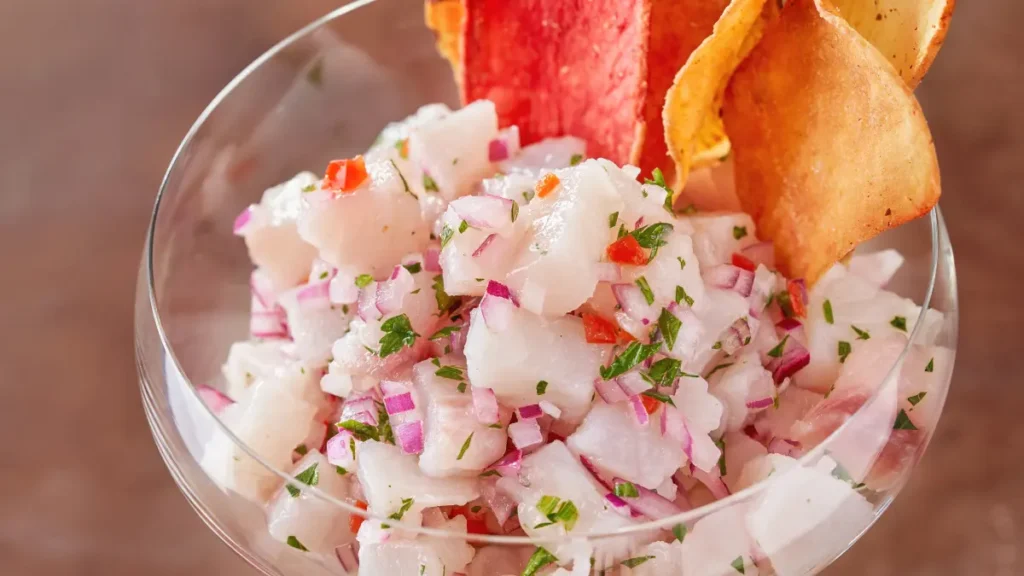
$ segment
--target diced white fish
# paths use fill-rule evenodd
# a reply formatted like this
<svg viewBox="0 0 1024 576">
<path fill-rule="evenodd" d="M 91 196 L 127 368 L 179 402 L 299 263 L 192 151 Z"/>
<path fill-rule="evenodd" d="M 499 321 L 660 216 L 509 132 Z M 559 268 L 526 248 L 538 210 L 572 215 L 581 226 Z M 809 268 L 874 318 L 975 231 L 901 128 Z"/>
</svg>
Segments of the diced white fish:
<svg viewBox="0 0 1024 576">
<path fill-rule="evenodd" d="M 730 576 L 741 573 L 747 576 L 760 574 L 752 556 L 752 539 L 745 524 L 746 504 L 736 503 L 708 515 L 696 521 L 681 545 L 683 574 L 687 576 Z"/>
<path fill-rule="evenodd" d="M 747 462 L 743 467 L 739 477 L 736 481 L 734 492 L 741 491 L 789 469 L 799 465 L 797 460 L 789 456 L 772 453 L 768 453 Z"/>
<path fill-rule="evenodd" d="M 468 295 L 479 296 L 484 294 L 489 279 L 495 279 L 504 283 L 514 263 L 525 235 L 524 221 L 517 219 L 517 226 L 509 226 L 510 234 L 500 235 L 490 230 L 483 230 L 467 226 L 464 232 L 460 232 L 461 219 L 450 206 L 442 217 L 443 225 L 453 232 L 451 238 L 441 251 L 440 264 L 443 270 L 445 292 L 451 295 Z"/>
<path fill-rule="evenodd" d="M 455 535 L 466 532 L 466 518 L 457 516 L 438 528 L 453 534 L 444 538 L 422 536 L 411 538 L 393 535 L 377 543 L 367 543 L 360 546 L 359 557 L 359 576 L 365 576 L 444 576 L 462 572 L 473 559 L 476 549 Z"/>
<path fill-rule="evenodd" d="M 584 455 L 597 466 L 615 476 L 637 483 L 653 491 L 674 473 L 687 460 L 678 441 L 661 435 L 656 421 L 643 426 L 637 423 L 627 403 L 610 404 L 596 403 L 577 430 L 567 438 L 566 443 L 574 453 Z"/>
<path fill-rule="evenodd" d="M 533 198 L 537 175 L 531 172 L 514 172 L 508 174 L 495 176 L 481 181 L 481 187 L 483 194 L 491 195 L 514 200 L 524 207 Z"/>
<path fill-rule="evenodd" d="M 278 301 L 287 313 L 289 331 L 294 342 L 294 352 L 296 356 L 314 365 L 324 366 L 331 354 L 331 347 L 336 340 L 344 335 L 354 314 L 353 309 L 346 313 L 341 306 L 332 304 L 325 299 L 304 302 L 299 300 L 299 294 L 307 285 L 303 285 L 280 294 Z"/>
<path fill-rule="evenodd" d="M 774 398 L 776 393 L 772 374 L 762 367 L 760 359 L 755 351 L 744 351 L 741 355 L 722 362 L 731 365 L 718 371 L 712 378 L 711 393 L 720 400 L 724 408 L 722 421 L 719 429 L 722 433 L 741 429 L 748 421 L 748 417 L 758 411 L 765 409 L 765 407 L 751 407 L 747 403 L 755 403 L 768 398 Z"/>
<path fill-rule="evenodd" d="M 609 228 L 608 243 L 615 241 L 620 224 L 629 232 L 636 228 L 662 222 L 671 223 L 677 233 L 688 235 L 692 234 L 694 230 L 688 218 L 676 218 L 665 209 L 665 200 L 668 192 L 659 186 L 647 184 L 640 184 L 637 180 L 639 169 L 628 165 L 620 168 L 610 161 L 602 159 L 597 162 L 606 170 L 612 183 L 625 204 L 617 217 L 615 226 Z"/>
<path fill-rule="evenodd" d="M 535 180 L 542 172 L 569 167 L 572 163 L 574 158 L 582 159 L 586 152 L 586 142 L 578 138 L 566 136 L 555 138 L 549 138 L 522 148 L 519 152 L 511 158 L 499 163 L 498 168 L 509 176 L 520 174 L 530 175 Z"/>
<path fill-rule="evenodd" d="M 429 476 L 435 477 L 458 476 L 478 476 L 483 469 L 500 458 L 505 452 L 507 437 L 504 427 L 495 428 L 480 422 L 475 413 L 471 392 L 465 379 L 465 370 L 462 365 L 453 363 L 450 357 L 440 358 L 438 364 L 452 369 L 447 372 L 462 374 L 463 393 L 458 390 L 459 381 L 436 375 L 441 369 L 431 361 L 422 361 L 414 367 L 414 380 L 416 384 L 418 404 L 425 416 L 423 420 L 424 448 L 419 460 L 420 469 Z"/>
<path fill-rule="evenodd" d="M 317 407 L 297 397 L 275 380 L 257 380 L 236 402 L 221 413 L 222 421 L 237 438 L 275 470 L 291 469 L 293 449 L 307 438 L 316 422 Z M 278 475 L 253 459 L 232 439 L 225 434 L 217 433 L 205 446 L 201 464 L 203 468 L 219 486 L 233 491 L 255 502 L 265 502 L 282 482 Z"/>
<path fill-rule="evenodd" d="M 810 410 L 824 399 L 823 395 L 796 387 L 792 385 L 778 395 L 778 407 L 772 406 L 758 414 L 753 424 L 757 432 L 766 442 L 776 438 L 782 438 L 791 439 L 791 428 L 796 421 L 802 419 Z"/>
<path fill-rule="evenodd" d="M 333 556 L 335 547 L 344 545 L 354 540 L 349 524 L 351 514 L 341 507 L 309 492 L 300 482 L 289 484 L 291 491 L 285 485 L 279 489 L 269 504 L 267 512 L 269 533 L 278 541 L 287 542 L 290 537 L 294 537 L 312 553 Z M 318 490 L 340 500 L 351 499 L 353 475 L 339 473 L 334 466 L 330 465 L 322 454 L 316 451 L 311 451 L 291 468 L 291 474 L 307 481 Z"/>
<path fill-rule="evenodd" d="M 775 571 L 780 576 L 800 576 L 813 572 L 826 564 L 843 551 L 875 519 L 872 505 L 847 482 L 832 476 L 833 463 L 824 457 L 819 464 L 811 467 L 794 466 L 784 471 L 776 471 L 770 483 L 751 505 L 747 521 L 750 532 L 762 551 L 768 556 Z"/>
<path fill-rule="evenodd" d="M 726 474 L 721 477 L 732 494 L 738 491 L 742 474 L 747 463 L 764 456 L 768 453 L 765 446 L 740 431 L 726 433 L 721 439 L 724 449 Z"/>
<path fill-rule="evenodd" d="M 391 161 L 378 161 L 366 164 L 371 183 L 362 186 L 354 192 L 308 202 L 298 218 L 298 230 L 301 237 L 317 248 L 321 258 L 339 269 L 355 269 L 378 278 L 387 274 L 403 255 L 424 250 L 430 241 L 430 226 L 422 219 L 419 202 L 407 188 L 408 182 Z"/>
<path fill-rule="evenodd" d="M 722 402 L 709 392 L 707 381 L 699 377 L 683 377 L 678 380 L 677 390 L 672 396 L 674 402 L 685 419 L 692 439 L 692 463 L 703 471 L 710 471 L 717 463 L 722 452 L 708 435 L 720 426 L 723 414 Z"/>
<path fill-rule="evenodd" d="M 403 499 L 414 499 L 411 509 L 417 513 L 424 508 L 446 505 L 462 505 L 480 496 L 477 478 L 431 478 L 420 469 L 415 455 L 404 454 L 397 446 L 370 440 L 361 444 L 358 450 L 358 476 L 370 509 L 374 514 L 387 516 L 401 509 Z"/>
<path fill-rule="evenodd" d="M 754 222 L 747 213 L 723 213 L 704 215 L 695 215 L 690 219 L 696 230 L 693 237 L 694 251 L 702 269 L 709 269 L 722 264 L 730 264 L 733 253 L 740 252 L 746 247 L 758 242 Z"/>
<path fill-rule="evenodd" d="M 684 368 L 692 372 L 704 373 L 713 367 L 710 362 L 720 355 L 720 350 L 716 346 L 723 336 L 724 332 L 738 320 L 747 317 L 749 313 L 749 304 L 746 298 L 734 291 L 707 287 L 704 298 L 700 302 L 696 302 L 693 311 L 702 325 L 703 330 L 694 359 L 685 364 Z M 727 363 L 726 359 L 719 363 Z"/>
<path fill-rule="evenodd" d="M 521 308 L 511 310 L 508 326 L 502 332 L 493 332 L 485 322 L 478 307 L 472 311 L 465 347 L 469 379 L 473 386 L 492 389 L 502 404 L 515 407 L 547 400 L 562 410 L 561 419 L 571 423 L 579 422 L 590 408 L 594 391 L 593 380 L 610 352 L 610 345 L 587 344 L 582 322 L 579 318 L 568 316 L 548 320 Z M 549 383 L 542 398 L 537 392 L 537 385 L 542 380 Z"/>
<path fill-rule="evenodd" d="M 521 216 L 529 225 L 523 248 L 508 277 L 507 284 L 516 291 L 524 308 L 538 314 L 554 317 L 568 313 L 583 304 L 593 293 L 598 280 L 598 268 L 608 243 L 608 216 L 623 209 L 623 201 L 612 185 L 608 174 L 597 161 L 586 161 L 576 167 L 555 171 L 561 184 L 546 198 L 534 198 Z"/>
<path fill-rule="evenodd" d="M 937 422 L 944 399 L 942 391 L 951 373 L 955 353 L 950 349 L 945 347 L 912 345 L 903 363 L 898 391 L 900 406 L 918 429 L 932 430 Z"/>
<path fill-rule="evenodd" d="M 684 296 L 680 298 L 679 305 L 685 308 L 698 307 L 705 297 L 705 288 L 701 276 L 699 263 L 693 252 L 692 238 L 687 234 L 673 231 L 663 238 L 668 244 L 659 248 L 654 258 L 645 266 L 634 267 L 630 266 L 624 267 L 623 273 L 624 281 L 632 283 L 643 275 L 654 295 L 655 305 L 665 307 L 676 301 L 677 287 L 681 287 L 685 295 L 694 301 L 691 306 Z M 662 221 L 669 221 L 671 218 L 663 218 Z"/>
<path fill-rule="evenodd" d="M 493 102 L 481 100 L 472 103 L 448 115 L 423 123 L 409 133 L 408 147 L 410 160 L 424 170 L 425 178 L 430 177 L 442 196 L 449 201 L 470 193 L 478 181 L 494 174 L 495 168 L 488 158 L 489 142 L 498 136 L 498 118 Z"/>
<path fill-rule="evenodd" d="M 520 574 L 526 565 L 533 551 L 533 547 L 523 546 L 495 545 L 487 545 L 478 549 L 472 561 L 466 569 L 467 576 L 479 576 L 510 575 L 514 576 Z"/>
<path fill-rule="evenodd" d="M 678 541 L 668 542 L 654 542 L 641 549 L 636 553 L 635 557 L 643 561 L 625 573 L 634 576 L 670 576 L 683 574 L 682 555 L 682 543 Z"/>
<path fill-rule="evenodd" d="M 860 277 L 881 288 L 885 286 L 902 266 L 905 261 L 904 257 L 895 249 L 888 249 L 872 253 L 863 254 L 858 251 L 851 257 L 848 267 L 850 273 Z"/>
<path fill-rule="evenodd" d="M 303 188 L 319 185 L 319 178 L 310 172 L 302 172 L 286 182 L 266 190 L 260 203 L 250 208 L 253 212 L 251 222 L 242 231 L 251 258 L 256 266 L 262 268 L 271 280 L 275 290 L 283 290 L 297 285 L 306 280 L 318 250 L 300 237 L 296 224 L 303 202 Z"/>
<path fill-rule="evenodd" d="M 519 479 L 503 478 L 497 484 L 506 491 L 518 502 L 518 516 L 525 532 L 532 537 L 555 537 L 566 534 L 564 525 L 560 523 L 538 527 L 549 522 L 545 514 L 536 508 L 542 496 L 552 496 L 564 501 L 571 501 L 578 511 L 577 521 L 569 535 L 596 532 L 608 532 L 632 526 L 635 522 L 612 509 L 604 497 L 605 492 L 563 443 L 555 441 L 524 457 Z M 643 536 L 623 536 L 603 539 L 595 543 L 595 569 L 607 568 L 628 557 L 630 550 L 643 544 Z M 548 549 L 564 564 L 573 557 L 572 541 L 568 541 Z"/>
</svg>

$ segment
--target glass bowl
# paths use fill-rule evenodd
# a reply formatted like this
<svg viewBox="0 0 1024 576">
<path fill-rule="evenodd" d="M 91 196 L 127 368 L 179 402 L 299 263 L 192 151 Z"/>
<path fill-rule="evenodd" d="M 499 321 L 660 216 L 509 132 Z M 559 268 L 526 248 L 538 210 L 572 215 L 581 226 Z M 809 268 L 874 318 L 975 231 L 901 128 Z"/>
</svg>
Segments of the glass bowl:
<svg viewBox="0 0 1024 576">
<path fill-rule="evenodd" d="M 385 124 L 403 118 L 425 103 L 439 102 L 458 107 L 457 90 L 447 63 L 438 55 L 418 5 L 414 9 L 407 0 L 367 0 L 350 3 L 284 40 L 239 74 L 206 109 L 188 133 L 171 162 L 156 201 L 138 279 L 136 307 L 136 354 L 144 406 L 157 446 L 178 486 L 207 525 L 244 559 L 267 575 L 356 574 L 352 547 L 310 551 L 296 549 L 268 531 L 265 507 L 218 485 L 216 472 L 204 458 L 216 445 L 258 481 L 278 486 L 293 478 L 242 443 L 202 402 L 195 385 L 217 381 L 230 344 L 248 335 L 250 265 L 243 242 L 232 234 L 232 220 L 245 206 L 258 201 L 263 190 L 305 170 L 365 151 Z M 627 569 L 620 561 L 645 553 L 644 543 L 684 536 L 714 550 L 698 566 L 686 565 L 686 574 L 805 574 L 818 572 L 845 551 L 878 518 L 905 483 L 934 431 L 949 385 L 956 342 L 958 314 L 953 257 L 940 211 L 886 233 L 859 249 L 862 253 L 897 247 L 907 260 L 887 288 L 936 312 L 931 322 L 909 326 L 909 341 L 895 365 L 885 367 L 873 395 L 819 445 L 804 454 L 793 469 L 768 471 L 768 479 L 723 499 L 673 517 L 613 533 L 579 535 L 569 539 L 539 541 L 521 537 L 465 535 L 395 522 L 410 538 L 470 542 L 478 551 L 466 572 L 472 576 L 519 574 L 538 544 L 561 554 L 595 558 L 592 573 L 659 574 L 681 572 L 650 569 L 663 564 L 651 560 Z M 930 378 L 930 421 L 921 430 L 894 430 L 895 403 L 902 371 L 926 341 L 942 347 L 945 360 L 936 364 Z M 302 491 L 323 522 L 336 523 L 344 533 L 351 517 L 367 513 L 314 487 Z M 857 485 L 872 477 L 871 486 L 857 486 L 857 506 L 847 497 L 829 500 L 830 479 Z M 573 575 L 592 572 L 579 561 Z M 659 554 L 678 554 L 677 548 L 661 547 Z"/>
</svg>

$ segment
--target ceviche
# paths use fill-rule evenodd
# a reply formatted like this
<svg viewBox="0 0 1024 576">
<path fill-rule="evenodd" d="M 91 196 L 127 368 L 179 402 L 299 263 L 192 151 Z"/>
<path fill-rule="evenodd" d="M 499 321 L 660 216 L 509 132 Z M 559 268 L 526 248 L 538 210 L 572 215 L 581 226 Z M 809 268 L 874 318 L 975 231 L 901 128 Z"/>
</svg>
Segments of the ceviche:
<svg viewBox="0 0 1024 576">
<path fill-rule="evenodd" d="M 250 336 L 230 347 L 221 382 L 202 387 L 199 393 L 230 430 L 268 464 L 295 477 L 288 483 L 247 456 L 227 437 L 216 437 L 205 449 L 202 466 L 222 487 L 265 505 L 270 535 L 302 553 L 338 559 L 346 570 L 364 576 L 486 574 L 802 574 L 859 533 L 872 519 L 871 492 L 888 488 L 915 458 L 941 406 L 932 391 L 952 360 L 950 350 L 933 345 L 942 316 L 884 289 L 904 260 L 895 250 L 856 255 L 831 267 L 812 286 L 778 272 L 772 243 L 760 240 L 754 219 L 742 212 L 706 212 L 676 201 L 660 170 L 641 175 L 638 168 L 588 156 L 585 142 L 572 137 L 550 138 L 522 147 L 517 126 L 500 129 L 495 104 L 482 99 L 455 111 L 436 103 L 387 128 L 366 155 L 332 161 L 322 176 L 304 172 L 268 191 L 234 221 L 252 259 Z M 863 459 L 857 446 L 838 447 L 812 468 L 795 465 L 852 414 L 865 407 L 887 420 L 878 458 Z M 628 529 L 712 503 L 786 470 L 787 489 L 769 494 L 744 514 L 729 507 L 695 522 L 630 534 Z M 418 533 L 418 526 L 471 535 L 526 536 L 541 542 L 529 553 Z M 793 549 L 793 542 L 822 510 L 842 520 Z M 917 324 L 919 333 L 895 379 L 886 380 Z M 310 487 L 367 513 L 356 514 L 310 493 Z M 625 531 L 625 535 L 588 542 L 580 536 Z"/>
</svg>

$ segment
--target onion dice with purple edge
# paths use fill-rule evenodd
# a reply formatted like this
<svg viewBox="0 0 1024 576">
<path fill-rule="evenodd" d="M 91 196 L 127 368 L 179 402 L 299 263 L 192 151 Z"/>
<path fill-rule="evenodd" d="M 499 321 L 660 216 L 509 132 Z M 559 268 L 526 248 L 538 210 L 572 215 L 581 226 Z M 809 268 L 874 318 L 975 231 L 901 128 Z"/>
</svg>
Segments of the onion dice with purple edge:
<svg viewBox="0 0 1024 576">
<path fill-rule="evenodd" d="M 712 381 L 710 393 L 721 402 L 724 410 L 720 430 L 724 432 L 741 429 L 747 421 L 750 414 L 772 406 L 776 393 L 771 373 L 761 366 L 761 362 L 757 354 L 751 351 L 729 360 L 729 366 L 718 371 Z"/>
<path fill-rule="evenodd" d="M 758 243 L 754 222 L 747 213 L 729 213 L 727 214 L 697 215 L 689 218 L 696 230 L 693 236 L 693 249 L 702 271 L 721 265 L 730 264 L 733 253 L 740 252 L 747 247 Z"/>
</svg>

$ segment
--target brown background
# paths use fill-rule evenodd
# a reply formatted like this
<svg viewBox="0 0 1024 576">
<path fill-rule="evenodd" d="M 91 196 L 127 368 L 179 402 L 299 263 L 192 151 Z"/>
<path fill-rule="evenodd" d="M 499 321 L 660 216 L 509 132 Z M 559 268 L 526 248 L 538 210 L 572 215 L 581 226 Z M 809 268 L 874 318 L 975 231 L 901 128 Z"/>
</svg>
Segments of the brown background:
<svg viewBox="0 0 1024 576">
<path fill-rule="evenodd" d="M 132 357 L 131 317 L 135 274 L 151 204 L 170 156 L 195 117 L 229 79 L 273 43 L 338 3 L 325 0 L 70 0 L 3 0 L 0 4 L 0 346 L 0 566 L 1 575 L 240 575 L 253 573 L 203 526 L 177 491 L 156 453 L 142 414 Z M 911 483 L 878 525 L 828 575 L 1024 575 L 1024 383 L 1021 378 L 1022 274 L 1024 143 L 1023 3 L 1018 0 L 961 0 L 946 47 L 920 91 L 944 167 L 944 207 L 957 257 L 962 305 L 960 351 L 946 414 L 932 446 Z"/>
</svg>

